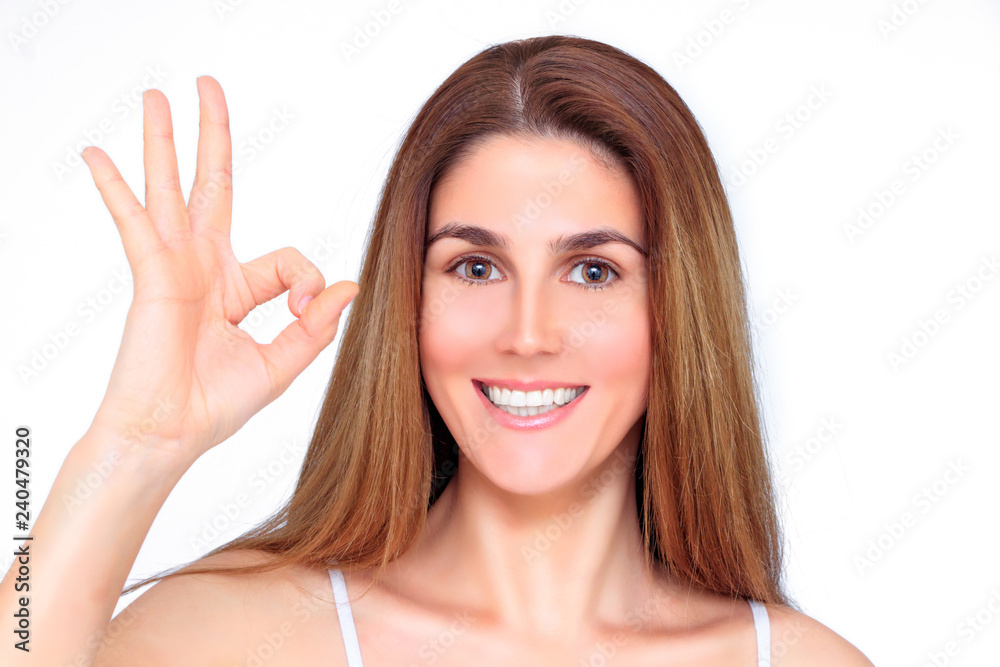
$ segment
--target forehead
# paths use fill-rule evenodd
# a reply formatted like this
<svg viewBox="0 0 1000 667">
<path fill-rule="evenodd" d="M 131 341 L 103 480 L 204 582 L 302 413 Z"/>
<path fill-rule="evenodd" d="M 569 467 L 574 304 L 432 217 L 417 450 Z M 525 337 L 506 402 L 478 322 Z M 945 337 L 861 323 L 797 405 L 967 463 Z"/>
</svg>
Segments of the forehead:
<svg viewBox="0 0 1000 667">
<path fill-rule="evenodd" d="M 428 237 L 445 225 L 454 222 L 477 224 L 515 235 L 519 232 L 547 229 L 557 232 L 574 231 L 595 226 L 611 226 L 633 238 L 642 239 L 644 235 L 639 197 L 630 175 L 619 167 L 607 167 L 582 145 L 570 140 L 553 138 L 494 136 L 485 140 L 438 182 L 431 194 L 428 224 Z"/>
</svg>

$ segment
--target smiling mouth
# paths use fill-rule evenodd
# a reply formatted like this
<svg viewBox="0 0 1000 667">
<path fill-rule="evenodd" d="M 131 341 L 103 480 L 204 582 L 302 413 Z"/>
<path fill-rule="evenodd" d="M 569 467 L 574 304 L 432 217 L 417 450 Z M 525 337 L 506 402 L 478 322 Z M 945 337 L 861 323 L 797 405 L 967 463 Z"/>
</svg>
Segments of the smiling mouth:
<svg viewBox="0 0 1000 667">
<path fill-rule="evenodd" d="M 494 406 L 513 415 L 522 417 L 539 415 L 563 408 L 579 398 L 589 389 L 589 385 L 577 387 L 540 390 L 526 392 L 497 387 L 489 388 L 480 381 L 476 381 L 479 390 Z"/>
</svg>

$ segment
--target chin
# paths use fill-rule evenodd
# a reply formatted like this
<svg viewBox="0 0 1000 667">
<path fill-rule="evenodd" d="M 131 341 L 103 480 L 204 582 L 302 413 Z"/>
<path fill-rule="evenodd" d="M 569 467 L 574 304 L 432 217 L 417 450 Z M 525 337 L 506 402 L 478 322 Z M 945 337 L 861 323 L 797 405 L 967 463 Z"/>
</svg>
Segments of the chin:
<svg viewBox="0 0 1000 667">
<path fill-rule="evenodd" d="M 537 435 L 526 437 L 522 434 L 498 432 L 492 434 L 472 451 L 464 445 L 460 445 L 464 460 L 460 464 L 460 470 L 466 466 L 474 467 L 476 476 L 484 478 L 498 488 L 508 493 L 529 496 L 541 496 L 562 490 L 576 482 L 586 478 L 593 456 L 593 446 L 578 437 L 554 441 L 549 435 Z"/>
</svg>

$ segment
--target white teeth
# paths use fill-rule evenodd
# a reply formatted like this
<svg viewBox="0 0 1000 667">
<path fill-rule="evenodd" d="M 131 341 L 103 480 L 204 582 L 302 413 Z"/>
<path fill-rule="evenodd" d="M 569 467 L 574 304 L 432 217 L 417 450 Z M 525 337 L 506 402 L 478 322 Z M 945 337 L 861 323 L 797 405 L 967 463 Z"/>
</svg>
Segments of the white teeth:
<svg viewBox="0 0 1000 667">
<path fill-rule="evenodd" d="M 523 407 L 527 406 L 527 394 L 526 392 L 510 390 L 509 395 L 509 405 L 512 407 Z M 506 395 L 508 390 L 503 390 Z M 507 398 L 505 394 L 504 398 Z"/>
<path fill-rule="evenodd" d="M 562 406 L 571 401 L 583 391 L 584 387 L 536 390 L 527 392 L 494 386 L 486 386 L 486 391 L 491 402 L 510 413 L 525 416 L 540 414 Z"/>
</svg>

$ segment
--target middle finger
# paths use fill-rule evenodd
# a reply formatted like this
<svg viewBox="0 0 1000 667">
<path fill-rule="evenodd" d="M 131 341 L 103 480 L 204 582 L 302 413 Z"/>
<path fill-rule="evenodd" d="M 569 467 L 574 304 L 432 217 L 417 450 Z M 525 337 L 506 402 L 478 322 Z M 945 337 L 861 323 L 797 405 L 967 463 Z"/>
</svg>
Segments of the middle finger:
<svg viewBox="0 0 1000 667">
<path fill-rule="evenodd" d="M 230 234 L 232 207 L 232 149 L 228 111 L 224 94 L 220 85 L 214 78 L 206 75 L 199 78 L 197 82 L 200 100 L 200 120 L 196 175 L 188 205 L 192 233 L 200 235 L 210 230 L 228 238 Z"/>
<path fill-rule="evenodd" d="M 165 95 L 160 90 L 150 89 L 143 94 L 143 105 L 144 165 L 146 180 L 145 208 L 165 243 L 190 232 L 184 200 L 180 187 L 169 104 Z"/>
</svg>

